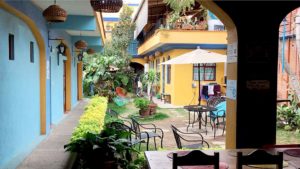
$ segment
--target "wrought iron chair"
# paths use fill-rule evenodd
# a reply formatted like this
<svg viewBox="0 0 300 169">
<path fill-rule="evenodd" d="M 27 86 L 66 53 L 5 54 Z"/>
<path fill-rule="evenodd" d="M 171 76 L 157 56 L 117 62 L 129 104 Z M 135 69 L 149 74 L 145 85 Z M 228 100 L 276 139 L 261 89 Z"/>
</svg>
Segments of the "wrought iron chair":
<svg viewBox="0 0 300 169">
<path fill-rule="evenodd" d="M 136 135 L 140 133 L 135 133 L 135 131 L 130 127 L 125 124 L 118 122 L 112 122 L 107 124 L 107 127 L 115 129 L 117 131 L 123 132 L 125 133 L 121 133 L 125 136 L 123 137 L 127 137 L 128 141 L 131 146 L 133 146 L 137 144 L 145 143 L 145 141 L 143 140 L 139 140 Z"/>
<path fill-rule="evenodd" d="M 283 167 L 283 152 L 278 152 L 278 154 L 274 155 L 270 154 L 267 152 L 263 150 L 257 150 L 248 155 L 243 156 L 242 152 L 238 152 L 237 157 L 237 169 L 242 169 L 242 166 L 245 165 L 254 165 L 271 164 L 275 164 L 277 168 L 278 169 L 282 169 Z"/>
<path fill-rule="evenodd" d="M 171 125 L 172 130 L 174 135 L 177 146 L 179 149 L 186 148 L 194 149 L 198 148 L 202 148 L 206 146 L 209 148 L 209 146 L 208 142 L 205 141 L 203 137 L 200 133 L 186 133 L 181 131 L 175 127 L 176 126 Z M 183 135 L 196 135 L 200 137 L 199 139 L 192 139 L 184 138 Z M 194 144 L 184 145 L 182 144 L 181 140 L 184 140 L 186 142 L 190 142 Z"/>
<path fill-rule="evenodd" d="M 144 124 L 138 122 L 135 118 L 130 118 L 132 119 L 132 123 L 133 129 L 136 133 L 141 133 L 138 136 L 140 140 L 147 140 L 147 145 L 146 149 L 149 150 L 149 139 L 152 138 L 154 139 L 154 145 L 156 150 L 157 150 L 156 141 L 157 136 L 161 141 L 161 148 L 163 148 L 163 141 L 164 133 L 162 129 L 157 127 L 153 124 L 152 123 Z M 142 131 L 141 129 L 146 129 Z M 149 126 L 151 127 L 146 127 Z"/>
<path fill-rule="evenodd" d="M 218 131 L 219 126 L 223 126 L 223 130 L 222 135 L 224 135 L 226 126 L 226 111 L 224 108 L 224 103 L 226 108 L 226 100 L 224 97 L 216 96 L 211 96 L 207 101 L 207 106 L 213 107 L 217 109 L 216 111 L 210 111 L 208 115 L 207 116 L 209 119 L 210 124 L 214 133 L 214 139 L 215 137 L 217 129 Z"/>
<path fill-rule="evenodd" d="M 189 166 L 206 165 L 213 165 L 214 167 L 214 169 L 219 169 L 219 154 L 218 152 L 214 152 L 214 155 L 212 156 L 206 154 L 199 150 L 196 150 L 192 151 L 184 156 L 178 156 L 178 154 L 177 153 L 173 153 L 173 169 L 177 169 L 178 166 Z"/>
</svg>

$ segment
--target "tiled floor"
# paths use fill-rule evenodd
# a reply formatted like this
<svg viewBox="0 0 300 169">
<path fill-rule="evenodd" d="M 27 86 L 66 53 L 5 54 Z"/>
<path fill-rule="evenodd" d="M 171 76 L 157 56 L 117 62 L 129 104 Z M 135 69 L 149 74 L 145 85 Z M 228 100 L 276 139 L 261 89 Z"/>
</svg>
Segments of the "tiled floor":
<svg viewBox="0 0 300 169">
<path fill-rule="evenodd" d="M 84 106 L 88 103 L 88 100 L 81 100 L 78 104 L 72 111 L 70 111 L 58 125 L 54 127 L 48 137 L 45 138 L 33 151 L 17 168 L 20 169 L 68 169 L 72 167 L 71 165 L 75 159 L 75 156 L 68 152 L 65 152 L 64 145 L 67 144 L 70 139 L 72 133 L 75 126 L 77 125 L 79 118 L 83 111 Z"/>
</svg>

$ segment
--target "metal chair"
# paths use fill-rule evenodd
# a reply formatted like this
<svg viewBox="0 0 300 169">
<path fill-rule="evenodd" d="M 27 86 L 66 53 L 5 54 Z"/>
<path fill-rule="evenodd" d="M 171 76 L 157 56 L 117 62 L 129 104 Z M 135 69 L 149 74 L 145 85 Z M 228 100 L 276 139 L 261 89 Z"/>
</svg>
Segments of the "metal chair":
<svg viewBox="0 0 300 169">
<path fill-rule="evenodd" d="M 132 123 L 133 129 L 136 133 L 141 133 L 138 136 L 140 140 L 147 140 L 147 145 L 146 149 L 149 150 L 149 139 L 152 138 L 154 139 L 155 150 L 156 149 L 157 151 L 156 140 L 157 137 L 161 139 L 161 148 L 163 148 L 163 141 L 164 133 L 162 129 L 157 127 L 153 124 L 152 123 L 144 124 L 138 122 L 135 118 L 130 118 L 132 119 Z M 143 131 L 141 129 L 147 129 Z M 150 127 L 145 127 L 147 126 L 152 126 Z M 159 130 L 159 134 L 158 132 Z M 152 131 L 149 131 L 150 130 Z"/>
<path fill-rule="evenodd" d="M 181 131 L 175 127 L 176 126 L 171 125 L 172 130 L 174 135 L 177 146 L 179 149 L 186 148 L 194 149 L 199 148 L 204 148 L 202 147 L 207 146 L 208 149 L 209 147 L 209 146 L 208 142 L 205 141 L 203 137 L 200 133 L 186 133 Z M 183 137 L 183 135 L 199 135 L 200 139 L 188 139 Z M 187 142 L 191 142 L 194 144 L 184 145 L 182 144 L 181 140 L 183 140 Z"/>
<path fill-rule="evenodd" d="M 192 151 L 184 156 L 178 156 L 178 154 L 177 153 L 173 153 L 173 169 L 177 169 L 178 166 L 189 166 L 206 165 L 213 165 L 214 167 L 214 169 L 219 169 L 219 154 L 218 152 L 214 152 L 214 155 L 212 156 L 206 154 L 199 150 L 196 150 Z"/>
<path fill-rule="evenodd" d="M 215 137 L 217 129 L 218 131 L 219 126 L 223 126 L 223 130 L 222 135 L 224 135 L 226 126 L 226 111 L 224 110 L 218 110 L 218 105 L 225 103 L 226 99 L 224 97 L 216 96 L 211 96 L 207 101 L 207 106 L 213 107 L 217 109 L 216 111 L 210 111 L 208 115 L 207 116 L 209 119 L 210 124 L 214 133 L 214 139 Z"/>
<path fill-rule="evenodd" d="M 117 131 L 123 132 L 124 137 L 127 137 L 128 141 L 131 146 L 133 146 L 137 144 L 145 143 L 145 141 L 141 140 L 138 139 L 136 135 L 140 133 L 135 133 L 135 131 L 130 127 L 125 124 L 118 122 L 112 122 L 107 124 L 107 127 L 115 129 Z"/>
<path fill-rule="evenodd" d="M 242 152 L 238 152 L 237 157 L 237 169 L 242 169 L 242 166 L 245 165 L 254 165 L 271 164 L 275 164 L 277 168 L 278 169 L 282 169 L 283 167 L 283 152 L 277 152 L 279 153 L 275 155 L 269 154 L 269 153 L 265 151 L 260 149 L 261 150 L 257 150 L 252 153 L 248 155 L 243 156 Z"/>
</svg>

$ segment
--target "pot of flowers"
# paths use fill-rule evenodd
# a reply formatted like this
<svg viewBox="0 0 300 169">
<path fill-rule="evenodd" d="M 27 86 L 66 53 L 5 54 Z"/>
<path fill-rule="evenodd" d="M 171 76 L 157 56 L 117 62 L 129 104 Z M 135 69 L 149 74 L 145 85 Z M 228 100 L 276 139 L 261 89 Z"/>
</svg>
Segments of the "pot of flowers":
<svg viewBox="0 0 300 169">
<path fill-rule="evenodd" d="M 134 101 L 135 106 L 138 108 L 139 108 L 139 112 L 140 116 L 145 117 L 145 116 L 149 116 L 149 112 L 150 112 L 148 107 L 150 103 L 150 101 L 146 98 L 136 98 Z"/>
</svg>

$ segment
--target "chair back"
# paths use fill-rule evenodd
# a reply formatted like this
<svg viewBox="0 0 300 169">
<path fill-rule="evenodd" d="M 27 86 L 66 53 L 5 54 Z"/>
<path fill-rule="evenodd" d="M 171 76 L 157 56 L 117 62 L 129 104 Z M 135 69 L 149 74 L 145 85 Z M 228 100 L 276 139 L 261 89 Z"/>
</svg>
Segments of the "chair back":
<svg viewBox="0 0 300 169">
<path fill-rule="evenodd" d="M 217 96 L 211 96 L 207 101 L 207 106 L 214 107 L 220 103 L 225 101 L 227 100 L 223 97 Z"/>
<path fill-rule="evenodd" d="M 118 118 L 119 114 L 115 111 L 111 109 L 108 109 L 107 112 L 111 117 L 115 117 Z"/>
<path fill-rule="evenodd" d="M 194 150 L 184 156 L 178 156 L 177 152 L 173 154 L 173 169 L 177 169 L 178 166 L 188 166 L 207 165 L 213 165 L 214 167 L 214 169 L 219 169 L 219 154 L 218 152 L 214 152 L 214 156 L 208 155 L 199 150 Z"/>
<path fill-rule="evenodd" d="M 133 118 L 131 118 L 132 122 L 132 129 L 133 129 L 135 133 L 141 133 L 140 126 L 139 122 L 137 120 Z M 138 137 L 141 135 L 137 134 Z"/>
<path fill-rule="evenodd" d="M 242 169 L 242 166 L 245 165 L 254 165 L 269 164 L 273 164 L 277 165 L 277 169 L 282 169 L 283 167 L 283 152 L 278 152 L 278 154 L 274 155 L 270 154 L 267 152 L 263 150 L 257 150 L 252 153 L 248 155 L 243 156 L 242 152 L 238 152 L 237 157 L 237 169 Z"/>
<path fill-rule="evenodd" d="M 128 136 L 127 134 L 126 136 L 129 141 L 132 141 L 132 135 L 134 132 L 132 128 L 122 123 L 118 122 L 112 122 L 108 124 L 108 127 L 111 128 L 115 129 L 116 131 L 127 132 L 128 132 Z"/>
<path fill-rule="evenodd" d="M 171 126 L 174 136 L 176 143 L 178 149 L 182 149 L 181 139 L 180 136 L 178 132 L 178 130 L 175 126 L 171 125 Z"/>
</svg>

